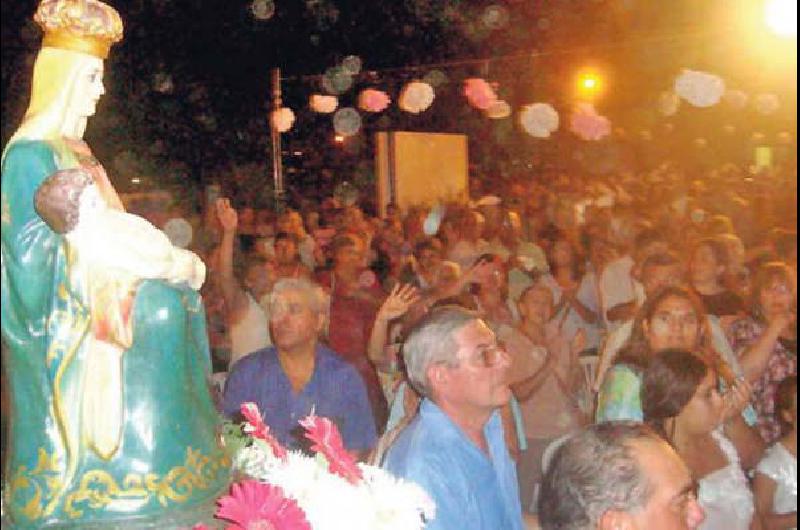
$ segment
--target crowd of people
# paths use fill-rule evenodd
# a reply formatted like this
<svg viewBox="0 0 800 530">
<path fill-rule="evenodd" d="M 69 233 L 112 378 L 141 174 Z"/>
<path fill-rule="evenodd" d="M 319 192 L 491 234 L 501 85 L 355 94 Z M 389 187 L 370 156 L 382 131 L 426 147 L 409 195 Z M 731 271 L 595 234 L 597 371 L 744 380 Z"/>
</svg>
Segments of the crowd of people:
<svg viewBox="0 0 800 530">
<path fill-rule="evenodd" d="M 648 172 L 611 179 L 561 175 L 508 186 L 473 201 L 401 209 L 389 204 L 384 217 L 370 216 L 355 203 L 339 204 L 335 199 L 278 214 L 272 224 L 249 225 L 253 216 L 222 198 L 212 205 L 200 251 L 210 271 L 203 292 L 216 366 L 222 411 L 234 419 L 242 401 L 256 401 L 284 444 L 302 448 L 290 429 L 300 416 L 312 411 L 334 418 L 351 450 L 427 487 L 441 508 L 431 528 L 519 528 L 523 520 L 547 528 L 623 528 L 609 512 L 641 509 L 653 493 L 642 485 L 648 474 L 639 451 L 679 461 L 692 490 L 677 489 L 684 525 L 706 529 L 795 528 L 796 516 L 796 404 L 791 389 L 796 387 L 796 184 L 780 171 L 753 174 L 732 164 L 693 178 L 666 164 Z M 621 469 L 599 470 L 596 478 L 568 458 L 573 454 Z M 563 507 L 578 488 L 587 488 L 584 510 Z M 625 492 L 590 484 L 602 478 L 632 489 Z"/>
</svg>

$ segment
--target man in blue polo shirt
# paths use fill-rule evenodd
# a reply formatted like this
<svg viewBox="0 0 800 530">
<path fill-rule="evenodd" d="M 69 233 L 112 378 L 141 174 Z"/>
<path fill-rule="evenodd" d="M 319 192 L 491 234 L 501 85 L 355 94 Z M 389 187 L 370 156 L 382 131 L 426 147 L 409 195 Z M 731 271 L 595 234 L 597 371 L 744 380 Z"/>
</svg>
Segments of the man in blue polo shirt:
<svg viewBox="0 0 800 530">
<path fill-rule="evenodd" d="M 321 288 L 304 279 L 283 279 L 275 284 L 270 299 L 270 327 L 274 346 L 251 353 L 235 363 L 227 379 L 223 401 L 223 413 L 230 417 L 237 416 L 243 402 L 256 402 L 265 421 L 280 442 L 290 448 L 299 448 L 305 445 L 298 423 L 313 411 L 316 415 L 329 418 L 338 426 L 346 448 L 364 457 L 376 442 L 375 428 L 365 386 L 358 372 L 330 349 L 318 343 L 318 336 L 324 326 L 325 299 Z"/>
<path fill-rule="evenodd" d="M 410 382 L 424 398 L 417 416 L 401 433 L 388 451 L 383 467 L 392 473 L 423 486 L 437 505 L 436 518 L 427 524 L 426 530 L 520 530 L 524 528 L 519 498 L 515 466 L 506 447 L 499 410 L 512 396 L 506 379 L 511 358 L 497 344 L 495 336 L 476 313 L 454 306 L 444 306 L 429 313 L 410 334 L 404 346 L 404 358 Z"/>
</svg>

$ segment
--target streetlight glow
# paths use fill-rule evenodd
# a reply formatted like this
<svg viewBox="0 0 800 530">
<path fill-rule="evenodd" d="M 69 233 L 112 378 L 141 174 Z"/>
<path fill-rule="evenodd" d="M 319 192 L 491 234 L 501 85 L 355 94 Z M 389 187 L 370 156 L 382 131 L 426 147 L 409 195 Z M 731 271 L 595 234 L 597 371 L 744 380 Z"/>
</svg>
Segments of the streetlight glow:
<svg viewBox="0 0 800 530">
<path fill-rule="evenodd" d="M 769 0 L 766 5 L 765 12 L 765 19 L 766 23 L 771 30 L 778 35 L 784 37 L 796 37 L 797 33 L 797 0 Z"/>
</svg>

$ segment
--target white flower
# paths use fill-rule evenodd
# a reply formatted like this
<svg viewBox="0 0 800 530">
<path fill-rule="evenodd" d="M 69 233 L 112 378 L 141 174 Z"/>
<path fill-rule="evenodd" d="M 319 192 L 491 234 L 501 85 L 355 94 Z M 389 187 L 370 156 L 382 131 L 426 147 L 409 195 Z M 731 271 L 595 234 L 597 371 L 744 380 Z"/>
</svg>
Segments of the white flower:
<svg viewBox="0 0 800 530">
<path fill-rule="evenodd" d="M 311 109 L 318 113 L 323 113 L 327 114 L 335 111 L 338 105 L 338 100 L 336 96 L 326 95 L 314 94 L 310 96 L 309 105 Z"/>
<path fill-rule="evenodd" d="M 280 487 L 287 496 L 296 500 L 314 530 L 423 530 L 425 520 L 432 520 L 435 516 L 435 505 L 426 492 L 416 484 L 395 478 L 385 471 L 377 467 L 359 464 L 364 476 L 363 482 L 352 484 L 338 475 L 330 473 L 327 468 L 327 462 L 321 457 L 312 458 L 295 451 L 289 452 L 285 460 L 275 458 L 267 445 L 257 440 L 252 446 L 241 449 L 234 459 L 235 468 L 255 479 Z"/>
<path fill-rule="evenodd" d="M 431 105 L 435 97 L 435 93 L 433 89 L 429 84 L 419 80 L 414 80 L 405 85 L 400 95 L 398 103 L 399 107 L 403 110 L 410 113 L 418 114 L 428 109 Z"/>
<path fill-rule="evenodd" d="M 682 73 L 675 79 L 674 89 L 677 94 L 694 106 L 699 107 L 709 107 L 718 103 L 725 91 L 725 85 L 723 80 L 719 77 L 715 75 L 703 72 L 684 69 Z"/>
<path fill-rule="evenodd" d="M 546 103 L 535 103 L 522 108 L 519 117 L 521 126 L 527 133 L 535 137 L 542 138 L 546 138 L 559 127 L 559 115 L 552 106 Z"/>
<path fill-rule="evenodd" d="M 280 132 L 287 132 L 293 125 L 295 118 L 293 111 L 287 107 L 282 107 L 272 112 L 271 119 L 272 126 Z"/>
</svg>

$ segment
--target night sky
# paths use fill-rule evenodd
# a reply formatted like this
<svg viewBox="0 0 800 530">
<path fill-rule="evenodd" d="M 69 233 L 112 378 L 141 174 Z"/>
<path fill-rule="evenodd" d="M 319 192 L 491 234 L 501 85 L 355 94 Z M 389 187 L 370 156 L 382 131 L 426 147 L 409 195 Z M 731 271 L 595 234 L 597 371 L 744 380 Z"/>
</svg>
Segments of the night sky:
<svg viewBox="0 0 800 530">
<path fill-rule="evenodd" d="M 681 67 L 703 70 L 723 76 L 727 85 L 750 93 L 769 92 L 781 97 L 781 112 L 760 123 L 750 114 L 731 117 L 723 108 L 683 111 L 670 122 L 688 141 L 699 135 L 711 138 L 729 121 L 744 135 L 796 130 L 796 44 L 777 43 L 754 23 L 761 0 L 510 0 L 482 1 L 438 0 L 276 0 L 272 17 L 259 21 L 248 2 L 237 0 L 132 0 L 107 2 L 119 10 L 125 26 L 125 40 L 114 48 L 106 69 L 107 92 L 89 126 L 86 136 L 120 188 L 128 187 L 129 174 L 150 174 L 150 186 L 168 185 L 177 181 L 200 183 L 222 179 L 238 166 L 259 174 L 270 167 L 267 123 L 270 68 L 282 68 L 285 102 L 298 116 L 292 131 L 284 135 L 285 163 L 292 171 L 288 184 L 297 188 L 323 180 L 330 186 L 342 180 L 370 180 L 371 138 L 374 131 L 395 129 L 463 132 L 470 135 L 471 161 L 481 173 L 504 173 L 539 162 L 575 144 L 563 130 L 550 143 L 526 138 L 512 118 L 494 123 L 470 108 L 459 91 L 465 77 L 483 77 L 498 84 L 498 93 L 514 107 L 542 100 L 566 111 L 573 100 L 573 73 L 588 64 L 602 71 L 607 89 L 595 106 L 619 128 L 620 138 L 646 128 L 658 137 L 663 120 L 653 108 L 660 90 L 668 90 Z M 359 90 L 368 86 L 384 90 L 395 100 L 405 81 L 428 75 L 436 63 L 448 82 L 438 86 L 435 105 L 420 117 L 406 114 L 393 105 L 380 115 L 364 115 L 362 132 L 342 146 L 334 145 L 331 117 L 312 113 L 307 103 L 310 94 L 323 92 L 320 75 L 349 56 L 359 56 L 363 66 L 351 89 L 340 96 L 340 107 L 354 104 Z M 36 3 L 2 1 L 2 139 L 4 144 L 17 125 L 27 104 L 30 69 L 42 36 L 31 19 Z"/>
</svg>

